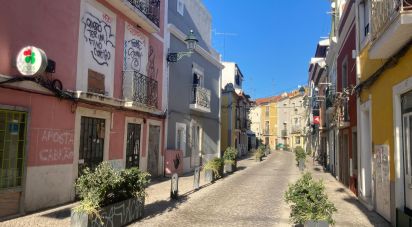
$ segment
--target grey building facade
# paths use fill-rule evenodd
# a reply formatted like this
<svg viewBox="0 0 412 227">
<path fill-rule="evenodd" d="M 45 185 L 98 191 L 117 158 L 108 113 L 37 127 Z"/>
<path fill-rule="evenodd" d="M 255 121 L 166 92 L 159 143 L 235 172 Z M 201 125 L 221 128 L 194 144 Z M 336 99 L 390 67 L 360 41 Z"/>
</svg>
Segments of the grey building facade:
<svg viewBox="0 0 412 227">
<path fill-rule="evenodd" d="M 215 50 L 211 47 L 211 16 L 200 0 L 192 0 L 188 1 L 180 0 L 170 0 L 168 3 L 168 28 L 166 32 L 167 42 L 169 42 L 169 53 L 175 53 L 187 50 L 185 39 L 190 30 L 193 30 L 196 37 L 199 41 L 194 53 L 189 57 L 184 57 L 178 61 L 173 63 L 168 63 L 168 87 L 167 104 L 167 152 L 175 151 L 181 151 L 174 158 L 172 155 L 173 160 L 179 159 L 179 168 L 184 172 L 192 171 L 196 167 L 209 160 L 220 155 L 220 101 L 221 73 L 223 66 L 220 62 L 219 56 Z"/>
</svg>

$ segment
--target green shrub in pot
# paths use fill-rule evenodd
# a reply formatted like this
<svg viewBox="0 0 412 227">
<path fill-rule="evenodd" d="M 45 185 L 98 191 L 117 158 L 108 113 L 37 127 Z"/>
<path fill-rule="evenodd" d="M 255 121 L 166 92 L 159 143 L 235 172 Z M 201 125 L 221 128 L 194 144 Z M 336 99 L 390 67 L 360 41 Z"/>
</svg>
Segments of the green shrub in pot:
<svg viewBox="0 0 412 227">
<path fill-rule="evenodd" d="M 333 203 L 328 200 L 328 197 L 325 191 L 325 187 L 322 181 L 316 181 L 313 179 L 311 174 L 307 172 L 308 173 L 303 174 L 301 178 L 297 180 L 295 184 L 291 184 L 288 188 L 284 195 L 286 203 L 290 204 L 291 210 L 290 219 L 292 223 L 299 224 L 303 224 L 310 220 L 315 221 L 326 221 L 330 224 L 334 226 L 335 222 L 332 217 L 333 213 L 337 211 Z"/>
</svg>

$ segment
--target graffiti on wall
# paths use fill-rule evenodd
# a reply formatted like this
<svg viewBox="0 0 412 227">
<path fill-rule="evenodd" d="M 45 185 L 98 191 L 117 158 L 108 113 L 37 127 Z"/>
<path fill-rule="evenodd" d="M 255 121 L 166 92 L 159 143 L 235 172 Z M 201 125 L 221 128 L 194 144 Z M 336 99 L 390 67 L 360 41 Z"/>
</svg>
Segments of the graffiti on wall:
<svg viewBox="0 0 412 227">
<path fill-rule="evenodd" d="M 123 67 L 125 71 L 136 71 L 142 74 L 146 75 L 146 71 L 148 59 L 148 39 L 145 35 L 130 24 L 126 22 L 125 27 L 124 54 L 124 67 Z"/>
<path fill-rule="evenodd" d="M 39 129 L 37 139 L 37 148 L 38 160 L 39 164 L 47 165 L 48 164 L 55 164 L 72 163 L 73 159 L 74 134 L 72 130 L 50 129 Z"/>
<path fill-rule="evenodd" d="M 106 14 L 102 14 L 101 20 L 90 12 L 85 12 L 81 20 L 84 28 L 83 30 L 83 34 L 86 43 L 85 47 L 90 51 L 91 56 L 97 64 L 102 65 L 109 66 L 110 61 L 114 55 L 113 53 L 115 45 L 115 36 L 113 33 L 111 25 L 112 20 L 111 17 Z"/>
<path fill-rule="evenodd" d="M 148 71 L 148 75 L 150 78 L 157 79 L 158 73 L 158 68 L 157 70 L 155 62 L 156 56 L 154 46 L 150 45 L 149 50 L 149 54 Z"/>
<path fill-rule="evenodd" d="M 130 199 L 128 200 L 104 207 L 100 213 L 101 217 L 101 220 L 94 215 L 93 218 L 88 220 L 91 226 L 100 226 L 123 226 L 129 223 L 142 217 L 143 215 L 143 210 L 144 204 L 137 199 Z M 103 225 L 101 223 L 103 220 Z"/>
</svg>

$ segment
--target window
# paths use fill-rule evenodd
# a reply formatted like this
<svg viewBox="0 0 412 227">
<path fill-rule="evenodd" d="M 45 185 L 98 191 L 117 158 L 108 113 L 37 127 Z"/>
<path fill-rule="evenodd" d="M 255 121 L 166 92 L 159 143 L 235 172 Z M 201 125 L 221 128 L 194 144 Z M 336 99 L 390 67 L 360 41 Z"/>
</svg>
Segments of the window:
<svg viewBox="0 0 412 227">
<path fill-rule="evenodd" d="M 25 149 L 26 145 L 26 131 L 27 113 L 23 112 L 12 111 L 4 110 L 0 110 L 0 165 L 2 170 L 2 174 L 0 176 L 0 189 L 14 188 L 22 185 L 22 181 L 24 166 L 24 161 L 26 153 Z"/>
<path fill-rule="evenodd" d="M 128 123 L 127 125 L 127 129 L 126 160 L 126 168 L 137 167 L 139 167 L 140 154 L 141 140 L 141 124 Z"/>
<path fill-rule="evenodd" d="M 369 4 L 367 0 L 364 0 L 359 3 L 359 19 L 360 29 L 359 33 L 361 37 L 360 38 L 361 42 L 363 41 L 365 37 L 369 34 Z"/>
<path fill-rule="evenodd" d="M 182 123 L 176 123 L 176 147 L 175 145 L 176 150 L 181 150 L 183 154 L 183 156 L 186 156 L 186 125 Z"/>
<path fill-rule="evenodd" d="M 103 160 L 104 149 L 105 133 L 105 119 L 86 117 L 82 116 L 81 119 L 80 140 L 79 159 L 79 175 L 82 175 L 82 170 L 86 167 L 93 169 L 99 165 Z"/>
<path fill-rule="evenodd" d="M 183 16 L 184 14 L 184 0 L 177 0 L 177 12 L 181 15 Z"/>
<path fill-rule="evenodd" d="M 296 138 L 296 144 L 300 145 L 298 144 L 302 143 L 300 141 L 300 137 L 298 135 Z"/>
<path fill-rule="evenodd" d="M 241 86 L 241 79 L 239 74 L 238 73 L 235 77 L 235 83 L 237 86 Z"/>
<path fill-rule="evenodd" d="M 269 117 L 270 109 L 270 107 L 268 106 L 266 106 L 266 110 L 265 113 L 266 117 Z"/>
<path fill-rule="evenodd" d="M 97 72 L 90 69 L 88 69 L 88 92 L 90 92 L 100 94 L 105 94 L 105 78 L 103 74 Z"/>
<path fill-rule="evenodd" d="M 269 121 L 265 121 L 265 134 L 268 135 L 269 133 Z"/>
</svg>

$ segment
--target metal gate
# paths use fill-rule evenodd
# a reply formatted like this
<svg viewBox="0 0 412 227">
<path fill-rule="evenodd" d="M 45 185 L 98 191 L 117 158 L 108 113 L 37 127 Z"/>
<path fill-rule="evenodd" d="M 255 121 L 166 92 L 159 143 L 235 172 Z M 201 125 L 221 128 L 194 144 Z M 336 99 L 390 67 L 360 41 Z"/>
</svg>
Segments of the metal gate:
<svg viewBox="0 0 412 227">
<path fill-rule="evenodd" d="M 149 129 L 148 160 L 148 165 L 147 169 L 149 173 L 150 173 L 152 177 L 157 177 L 159 174 L 158 165 L 159 161 L 159 157 L 160 133 L 160 126 L 150 125 Z"/>
<path fill-rule="evenodd" d="M 26 152 L 26 137 L 27 113 L 23 112 L 6 110 L 0 110 L 0 187 L 0 217 L 2 217 L 18 213 L 22 190 L 22 181 L 24 169 L 24 163 Z"/>
<path fill-rule="evenodd" d="M 127 135 L 126 156 L 126 168 L 137 167 L 139 167 L 140 156 L 141 136 L 141 125 L 139 124 L 128 123 L 127 128 Z"/>
<path fill-rule="evenodd" d="M 79 152 L 79 176 L 82 172 L 85 167 L 93 169 L 103 161 L 104 148 L 105 130 L 105 119 L 96 118 L 88 117 L 81 117 L 80 147 Z"/>
</svg>

